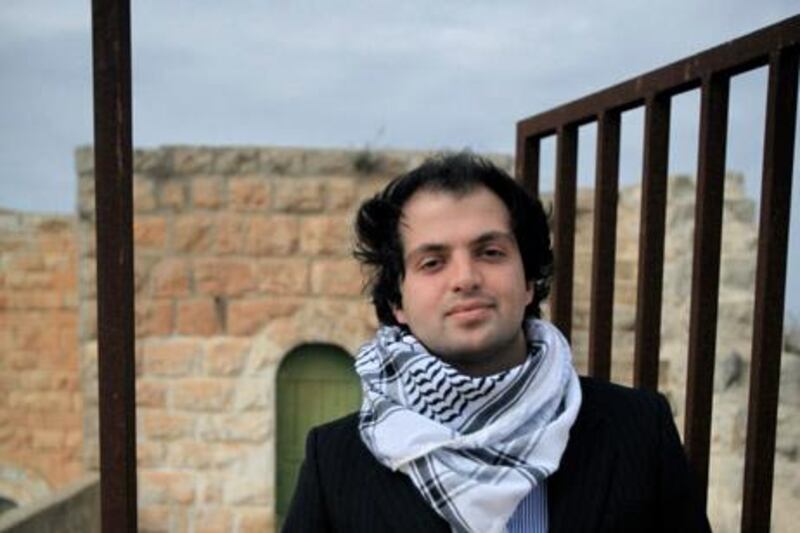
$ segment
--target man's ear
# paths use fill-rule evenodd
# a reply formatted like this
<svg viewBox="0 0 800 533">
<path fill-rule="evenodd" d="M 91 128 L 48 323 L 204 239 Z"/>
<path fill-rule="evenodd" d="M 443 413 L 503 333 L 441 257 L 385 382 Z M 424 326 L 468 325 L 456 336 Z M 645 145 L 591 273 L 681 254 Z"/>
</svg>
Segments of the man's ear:
<svg viewBox="0 0 800 533">
<path fill-rule="evenodd" d="M 534 280 L 526 280 L 526 305 L 533 303 L 535 289 L 534 286 L 535 285 Z"/>
<path fill-rule="evenodd" d="M 402 325 L 408 325 L 407 323 L 406 316 L 402 309 L 402 308 L 392 305 L 392 311 L 397 322 Z"/>
</svg>

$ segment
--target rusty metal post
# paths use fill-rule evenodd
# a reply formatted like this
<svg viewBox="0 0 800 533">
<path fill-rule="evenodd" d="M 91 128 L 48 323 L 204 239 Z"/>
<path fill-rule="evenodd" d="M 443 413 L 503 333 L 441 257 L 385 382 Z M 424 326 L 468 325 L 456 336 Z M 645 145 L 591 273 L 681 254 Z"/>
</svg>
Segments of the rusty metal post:
<svg viewBox="0 0 800 533">
<path fill-rule="evenodd" d="M 578 128 L 574 126 L 564 126 L 557 131 L 557 161 L 554 206 L 554 219 L 552 223 L 555 270 L 553 288 L 551 298 L 551 319 L 567 339 L 571 339 L 573 294 L 574 250 L 578 140 Z"/>
<path fill-rule="evenodd" d="M 101 522 L 103 532 L 136 532 L 137 523 L 135 424 L 135 395 L 133 254 L 131 72 L 130 29 L 130 0 L 92 0 L 94 99 L 95 218 L 97 241 L 98 357 L 101 495 Z"/>
<path fill-rule="evenodd" d="M 754 316 L 753 344 L 751 364 L 742 520 L 742 532 L 770 531 L 775 440 L 783 333 L 783 321 L 793 165 L 797 108 L 798 74 L 798 48 L 772 53 L 770 65 L 764 149 Z"/>
</svg>

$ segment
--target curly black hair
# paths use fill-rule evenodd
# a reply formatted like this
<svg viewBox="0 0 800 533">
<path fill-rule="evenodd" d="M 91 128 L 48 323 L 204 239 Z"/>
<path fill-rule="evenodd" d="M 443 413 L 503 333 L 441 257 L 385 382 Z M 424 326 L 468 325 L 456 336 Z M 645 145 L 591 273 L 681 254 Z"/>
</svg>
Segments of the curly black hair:
<svg viewBox="0 0 800 533">
<path fill-rule="evenodd" d="M 519 248 L 526 280 L 534 286 L 533 301 L 526 307 L 525 317 L 540 317 L 540 304 L 549 293 L 553 269 L 553 258 L 547 217 L 539 200 L 532 197 L 504 171 L 488 160 L 468 152 L 441 154 L 428 159 L 415 169 L 392 180 L 385 189 L 363 203 L 356 216 L 355 227 L 357 240 L 353 255 L 371 271 L 367 286 L 379 321 L 387 325 L 398 325 L 392 308 L 402 308 L 400 285 L 405 273 L 403 248 L 399 230 L 404 205 L 414 193 L 423 190 L 449 193 L 461 197 L 480 187 L 486 187 L 501 199 L 509 211 L 513 232 Z"/>
</svg>

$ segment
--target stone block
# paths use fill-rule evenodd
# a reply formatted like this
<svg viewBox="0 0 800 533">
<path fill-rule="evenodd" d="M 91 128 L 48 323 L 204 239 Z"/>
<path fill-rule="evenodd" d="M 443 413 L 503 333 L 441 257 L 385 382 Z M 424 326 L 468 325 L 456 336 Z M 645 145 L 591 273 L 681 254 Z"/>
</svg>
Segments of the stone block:
<svg viewBox="0 0 800 533">
<path fill-rule="evenodd" d="M 237 506 L 263 506 L 271 502 L 272 491 L 268 489 L 266 479 L 256 479 L 244 477 L 238 477 L 229 480 L 225 485 L 224 500 L 226 503 Z"/>
<path fill-rule="evenodd" d="M 228 333 L 232 335 L 251 335 L 256 333 L 264 326 L 272 320 L 294 314 L 300 306 L 299 300 L 283 298 L 256 298 L 254 299 L 231 300 L 227 308 L 227 318 L 226 323 Z"/>
<path fill-rule="evenodd" d="M 164 466 L 167 453 L 167 448 L 164 443 L 151 441 L 141 441 L 136 444 L 137 466 L 140 468 L 154 468 Z"/>
<path fill-rule="evenodd" d="M 140 474 L 141 489 L 140 494 L 140 501 L 142 505 L 167 504 L 189 505 L 195 501 L 195 489 L 194 474 L 185 472 L 159 471 L 145 470 Z"/>
<path fill-rule="evenodd" d="M 205 369 L 207 374 L 211 376 L 224 376 L 231 377 L 240 375 L 245 366 L 252 343 L 248 339 L 232 338 L 216 339 L 207 349 Z"/>
<path fill-rule="evenodd" d="M 195 525 L 194 533 L 226 533 L 233 530 L 231 511 L 225 507 L 202 507 L 196 508 L 193 512 L 193 518 Z"/>
<path fill-rule="evenodd" d="M 201 343 L 196 340 L 174 338 L 162 340 L 146 340 L 143 344 L 143 370 L 145 375 L 154 376 L 177 377 L 191 375 L 198 368 L 203 355 L 203 348 Z"/>
<path fill-rule="evenodd" d="M 193 436 L 195 427 L 194 415 L 184 414 L 170 414 L 160 410 L 156 411 L 140 410 L 142 437 L 149 440 L 164 441 L 171 441 L 188 438 Z"/>
<path fill-rule="evenodd" d="M 172 406 L 177 409 L 189 411 L 214 412 L 222 411 L 227 408 L 233 395 L 233 384 L 230 380 L 222 379 L 199 378 L 179 380 L 172 384 Z"/>
<path fill-rule="evenodd" d="M 172 521 L 172 512 L 170 507 L 166 505 L 145 505 L 140 502 L 138 509 L 138 529 L 140 533 L 169 533 Z"/>
<path fill-rule="evenodd" d="M 212 150 L 199 147 L 174 147 L 170 149 L 172 157 L 172 168 L 175 174 L 180 175 L 207 174 L 214 172 L 214 154 Z"/>
<path fill-rule="evenodd" d="M 233 414 L 211 415 L 201 420 L 198 430 L 201 438 L 207 442 L 254 443 L 263 443 L 270 434 L 272 428 L 268 426 L 267 419 L 263 412 L 250 412 L 252 413 Z"/>
<path fill-rule="evenodd" d="M 329 296 L 360 296 L 364 282 L 360 266 L 354 259 L 326 259 L 313 261 L 311 271 L 311 277 L 312 293 Z"/>
<path fill-rule="evenodd" d="M 177 320 L 176 331 L 180 334 L 188 335 L 207 336 L 215 335 L 221 331 L 221 317 L 217 310 L 217 306 L 212 298 L 196 298 L 188 300 L 182 300 L 177 303 Z"/>
<path fill-rule="evenodd" d="M 166 399 L 167 387 L 165 383 L 161 381 L 156 381 L 141 379 L 136 381 L 136 403 L 137 407 L 157 408 L 166 408 Z"/>
<path fill-rule="evenodd" d="M 190 283 L 188 266 L 186 260 L 181 258 L 172 257 L 161 260 L 155 264 L 150 274 L 151 294 L 155 297 L 180 297 L 189 294 L 190 288 Z"/>
<path fill-rule="evenodd" d="M 224 214 L 216 217 L 214 221 L 216 232 L 213 251 L 218 254 L 233 254 L 242 252 L 244 248 L 244 244 L 245 232 L 247 228 L 247 220 L 241 216 L 237 215 Z"/>
<path fill-rule="evenodd" d="M 167 233 L 168 227 L 167 222 L 163 216 L 153 215 L 139 215 L 134 217 L 133 230 L 134 245 L 138 252 L 142 250 L 156 250 L 160 251 L 164 249 L 167 241 Z"/>
<path fill-rule="evenodd" d="M 159 207 L 175 211 L 182 210 L 187 204 L 186 184 L 183 180 L 173 178 L 160 183 L 158 190 L 158 203 Z"/>
<path fill-rule="evenodd" d="M 273 517 L 273 513 L 269 511 L 261 509 L 249 509 L 247 510 L 238 511 L 237 515 L 238 529 L 238 533 L 259 533 L 265 531 L 270 531 L 274 529 Z"/>
<path fill-rule="evenodd" d="M 229 204 L 231 208 L 237 211 L 252 211 L 265 212 L 269 210 L 271 202 L 271 184 L 264 176 L 237 176 L 229 178 L 228 183 L 228 190 Z"/>
<path fill-rule="evenodd" d="M 330 211 L 336 211 L 349 210 L 354 208 L 358 197 L 357 192 L 356 179 L 349 177 L 338 177 L 334 176 L 325 179 L 325 186 L 326 208 Z"/>
<path fill-rule="evenodd" d="M 325 196 L 324 183 L 322 180 L 311 178 L 294 178 L 275 182 L 274 210 L 281 211 L 299 213 L 308 213 L 321 211 L 325 205 Z"/>
<path fill-rule="evenodd" d="M 152 179 L 140 174 L 133 174 L 133 204 L 135 212 L 149 212 L 155 209 L 156 205 L 155 187 Z"/>
<path fill-rule="evenodd" d="M 227 175 L 241 173 L 250 173 L 258 171 L 260 165 L 259 156 L 259 150 L 256 148 L 224 148 L 217 151 L 213 167 L 215 172 Z"/>
<path fill-rule="evenodd" d="M 253 262 L 245 259 L 221 258 L 206 258 L 194 260 L 193 267 L 194 284 L 196 293 L 217 296 L 238 296 L 253 290 L 256 286 L 255 269 Z"/>
<path fill-rule="evenodd" d="M 292 253 L 298 248 L 299 234 L 299 222 L 296 217 L 284 215 L 265 216 L 255 217 L 248 222 L 244 249 L 247 254 L 256 256 L 271 255 L 287 255 Z"/>
<path fill-rule="evenodd" d="M 259 292 L 277 295 L 300 295 L 307 294 L 309 289 L 309 265 L 307 259 L 286 258 L 288 259 L 262 259 L 257 264 L 257 288 Z"/>
<path fill-rule="evenodd" d="M 192 204 L 195 208 L 208 209 L 216 209 L 221 207 L 225 204 L 224 185 L 223 177 L 215 176 L 201 176 L 193 178 L 190 184 L 190 189 Z"/>
<path fill-rule="evenodd" d="M 345 215 L 321 215 L 305 217 L 301 220 L 300 235 L 300 248 L 301 252 L 314 255 L 349 255 L 354 243 L 352 224 L 352 217 Z"/>
<path fill-rule="evenodd" d="M 270 398 L 267 389 L 264 384 L 263 380 L 248 380 L 239 382 L 236 388 L 233 407 L 237 412 L 246 411 L 262 411 L 268 407 Z"/>
<path fill-rule="evenodd" d="M 177 217 L 174 224 L 174 232 L 173 245 L 174 249 L 180 252 L 200 253 L 210 251 L 214 243 L 213 227 L 213 221 L 209 219 L 207 215 L 201 214 L 185 214 Z"/>
<path fill-rule="evenodd" d="M 174 320 L 173 303 L 171 299 L 142 299 L 136 302 L 135 309 L 135 325 L 137 337 L 165 336 L 171 334 L 174 328 Z"/>
</svg>

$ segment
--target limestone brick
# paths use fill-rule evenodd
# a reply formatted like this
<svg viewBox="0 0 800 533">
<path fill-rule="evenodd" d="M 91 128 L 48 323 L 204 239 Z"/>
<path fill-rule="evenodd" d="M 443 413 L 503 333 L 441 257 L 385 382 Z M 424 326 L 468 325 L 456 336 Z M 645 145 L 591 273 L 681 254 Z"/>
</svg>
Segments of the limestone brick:
<svg viewBox="0 0 800 533">
<path fill-rule="evenodd" d="M 325 204 L 324 185 L 322 180 L 311 178 L 294 178 L 275 182 L 275 188 L 274 209 L 281 211 L 304 213 L 314 212 L 318 212 L 323 209 Z"/>
<path fill-rule="evenodd" d="M 190 288 L 190 283 L 188 267 L 186 260 L 181 258 L 170 257 L 161 260 L 155 264 L 150 274 L 151 292 L 154 297 L 179 297 L 189 294 Z"/>
<path fill-rule="evenodd" d="M 136 403 L 137 407 L 154 408 L 166 408 L 167 385 L 162 381 L 157 381 L 145 379 L 139 379 L 136 383 Z"/>
<path fill-rule="evenodd" d="M 218 333 L 222 330 L 220 320 L 222 318 L 217 310 L 217 306 L 212 298 L 195 298 L 188 300 L 181 300 L 177 305 L 177 320 L 176 331 L 181 334 L 187 335 L 210 336 Z"/>
<path fill-rule="evenodd" d="M 295 300 L 272 298 L 250 298 L 252 299 L 233 300 L 229 302 L 227 309 L 227 332 L 232 335 L 252 335 L 273 319 L 294 314 L 301 304 Z"/>
<path fill-rule="evenodd" d="M 267 255 L 287 255 L 292 253 L 297 249 L 299 238 L 299 221 L 295 217 L 283 215 L 253 217 L 247 225 L 245 247 L 245 252 L 250 255 L 260 256 Z"/>
<path fill-rule="evenodd" d="M 180 380 L 172 385 L 172 404 L 174 408 L 185 411 L 218 412 L 225 410 L 230 404 L 233 393 L 233 384 L 230 380 L 220 379 L 197 378 Z"/>
<path fill-rule="evenodd" d="M 266 479 L 257 479 L 244 477 L 231 479 L 227 481 L 224 491 L 224 501 L 232 505 L 263 506 L 271 503 L 272 492 L 268 490 Z"/>
<path fill-rule="evenodd" d="M 150 441 L 141 441 L 136 444 L 137 460 L 137 465 L 140 469 L 145 468 L 155 468 L 163 465 L 167 454 L 167 446 L 164 442 Z"/>
<path fill-rule="evenodd" d="M 155 193 L 155 189 L 153 181 L 147 177 L 140 174 L 133 174 L 133 204 L 135 212 L 149 212 L 155 209 L 156 205 Z"/>
<path fill-rule="evenodd" d="M 350 210 L 355 207 L 357 198 L 357 187 L 355 178 L 347 177 L 331 176 L 325 180 L 326 194 L 326 208 L 330 211 L 335 211 Z"/>
<path fill-rule="evenodd" d="M 193 474 L 184 472 L 154 471 L 145 470 L 140 475 L 140 500 L 144 505 L 161 504 L 178 504 L 187 505 L 193 503 L 195 499 L 195 487 Z"/>
<path fill-rule="evenodd" d="M 218 176 L 200 176 L 191 180 L 191 187 L 190 192 L 192 201 L 192 205 L 196 208 L 207 209 L 216 209 L 222 207 L 225 202 L 223 177 Z"/>
<path fill-rule="evenodd" d="M 273 518 L 273 514 L 267 510 L 259 509 L 250 509 L 237 512 L 238 518 L 238 532 L 243 533 L 257 533 L 265 531 L 270 531 L 274 529 Z"/>
<path fill-rule="evenodd" d="M 216 230 L 213 252 L 217 254 L 223 255 L 239 253 L 244 250 L 244 242 L 245 232 L 247 228 L 247 219 L 239 215 L 221 214 L 215 218 L 214 223 Z"/>
<path fill-rule="evenodd" d="M 271 431 L 266 416 L 262 413 L 225 414 L 217 415 L 210 415 L 200 420 L 198 430 L 199 436 L 206 442 L 226 442 L 263 443 Z"/>
<path fill-rule="evenodd" d="M 193 510 L 193 518 L 195 525 L 195 533 L 226 533 L 232 530 L 232 513 L 227 507 L 203 507 Z"/>
<path fill-rule="evenodd" d="M 229 178 L 228 183 L 229 204 L 233 210 L 240 211 L 252 211 L 265 212 L 269 209 L 271 202 L 271 190 L 270 183 L 262 177 L 258 176 L 237 176 Z"/>
<path fill-rule="evenodd" d="M 256 286 L 255 268 L 252 262 L 245 259 L 223 258 L 203 258 L 194 261 L 193 270 L 195 290 L 199 294 L 215 296 L 238 296 L 253 290 Z"/>
<path fill-rule="evenodd" d="M 348 255 L 353 248 L 352 221 L 351 217 L 346 215 L 321 215 L 302 218 L 300 233 L 300 251 L 307 254 L 318 255 Z"/>
<path fill-rule="evenodd" d="M 187 201 L 186 186 L 183 180 L 175 179 L 162 182 L 158 191 L 158 203 L 159 207 L 175 211 L 182 210 L 185 206 Z"/>
<path fill-rule="evenodd" d="M 140 410 L 141 424 L 141 433 L 142 437 L 151 441 L 170 441 L 189 438 L 194 434 L 195 424 L 194 416 L 190 414 L 170 414 L 162 410 Z"/>
<path fill-rule="evenodd" d="M 238 376 L 244 368 L 251 345 L 249 340 L 238 338 L 222 338 L 215 341 L 208 347 L 205 366 L 206 373 L 211 376 L 224 376 L 229 377 Z"/>
<path fill-rule="evenodd" d="M 215 155 L 211 150 L 205 149 L 199 149 L 191 147 L 175 147 L 171 149 L 172 155 L 172 166 L 173 170 L 176 175 L 207 174 L 214 171 L 213 164 Z"/>
<path fill-rule="evenodd" d="M 164 217 L 156 215 L 139 215 L 134 217 L 133 230 L 134 246 L 141 250 L 163 250 L 167 241 L 167 223 Z"/>
<path fill-rule="evenodd" d="M 135 323 L 136 335 L 140 337 L 163 336 L 168 335 L 174 331 L 174 305 L 172 299 L 140 299 L 136 301 L 135 310 Z M 89 331 L 96 331 L 96 319 L 95 317 L 94 329 Z M 88 338 L 92 338 L 96 335 L 92 335 Z"/>
<path fill-rule="evenodd" d="M 210 251 L 214 244 L 213 233 L 213 221 L 209 219 L 207 215 L 199 213 L 194 213 L 178 216 L 175 221 L 173 244 L 174 249 L 179 252 L 185 252 L 198 253 Z"/>
<path fill-rule="evenodd" d="M 281 295 L 302 295 L 308 293 L 309 281 L 309 263 L 306 259 L 289 258 L 285 259 L 262 259 L 257 264 L 256 275 L 258 291 L 268 294 Z"/>
<path fill-rule="evenodd" d="M 213 167 L 216 172 L 222 174 L 230 174 L 255 172 L 259 170 L 260 166 L 259 155 L 259 150 L 255 148 L 238 148 L 234 149 L 224 149 L 219 151 L 216 155 Z"/>
<path fill-rule="evenodd" d="M 191 375 L 200 364 L 203 356 L 202 344 L 196 340 L 175 338 L 160 340 L 148 340 L 143 343 L 143 366 L 145 375 L 154 376 L 174 377 Z"/>
<path fill-rule="evenodd" d="M 329 296 L 360 296 L 363 285 L 363 277 L 359 264 L 353 259 L 327 259 L 313 261 L 311 272 L 311 279 L 312 293 Z"/>
</svg>

